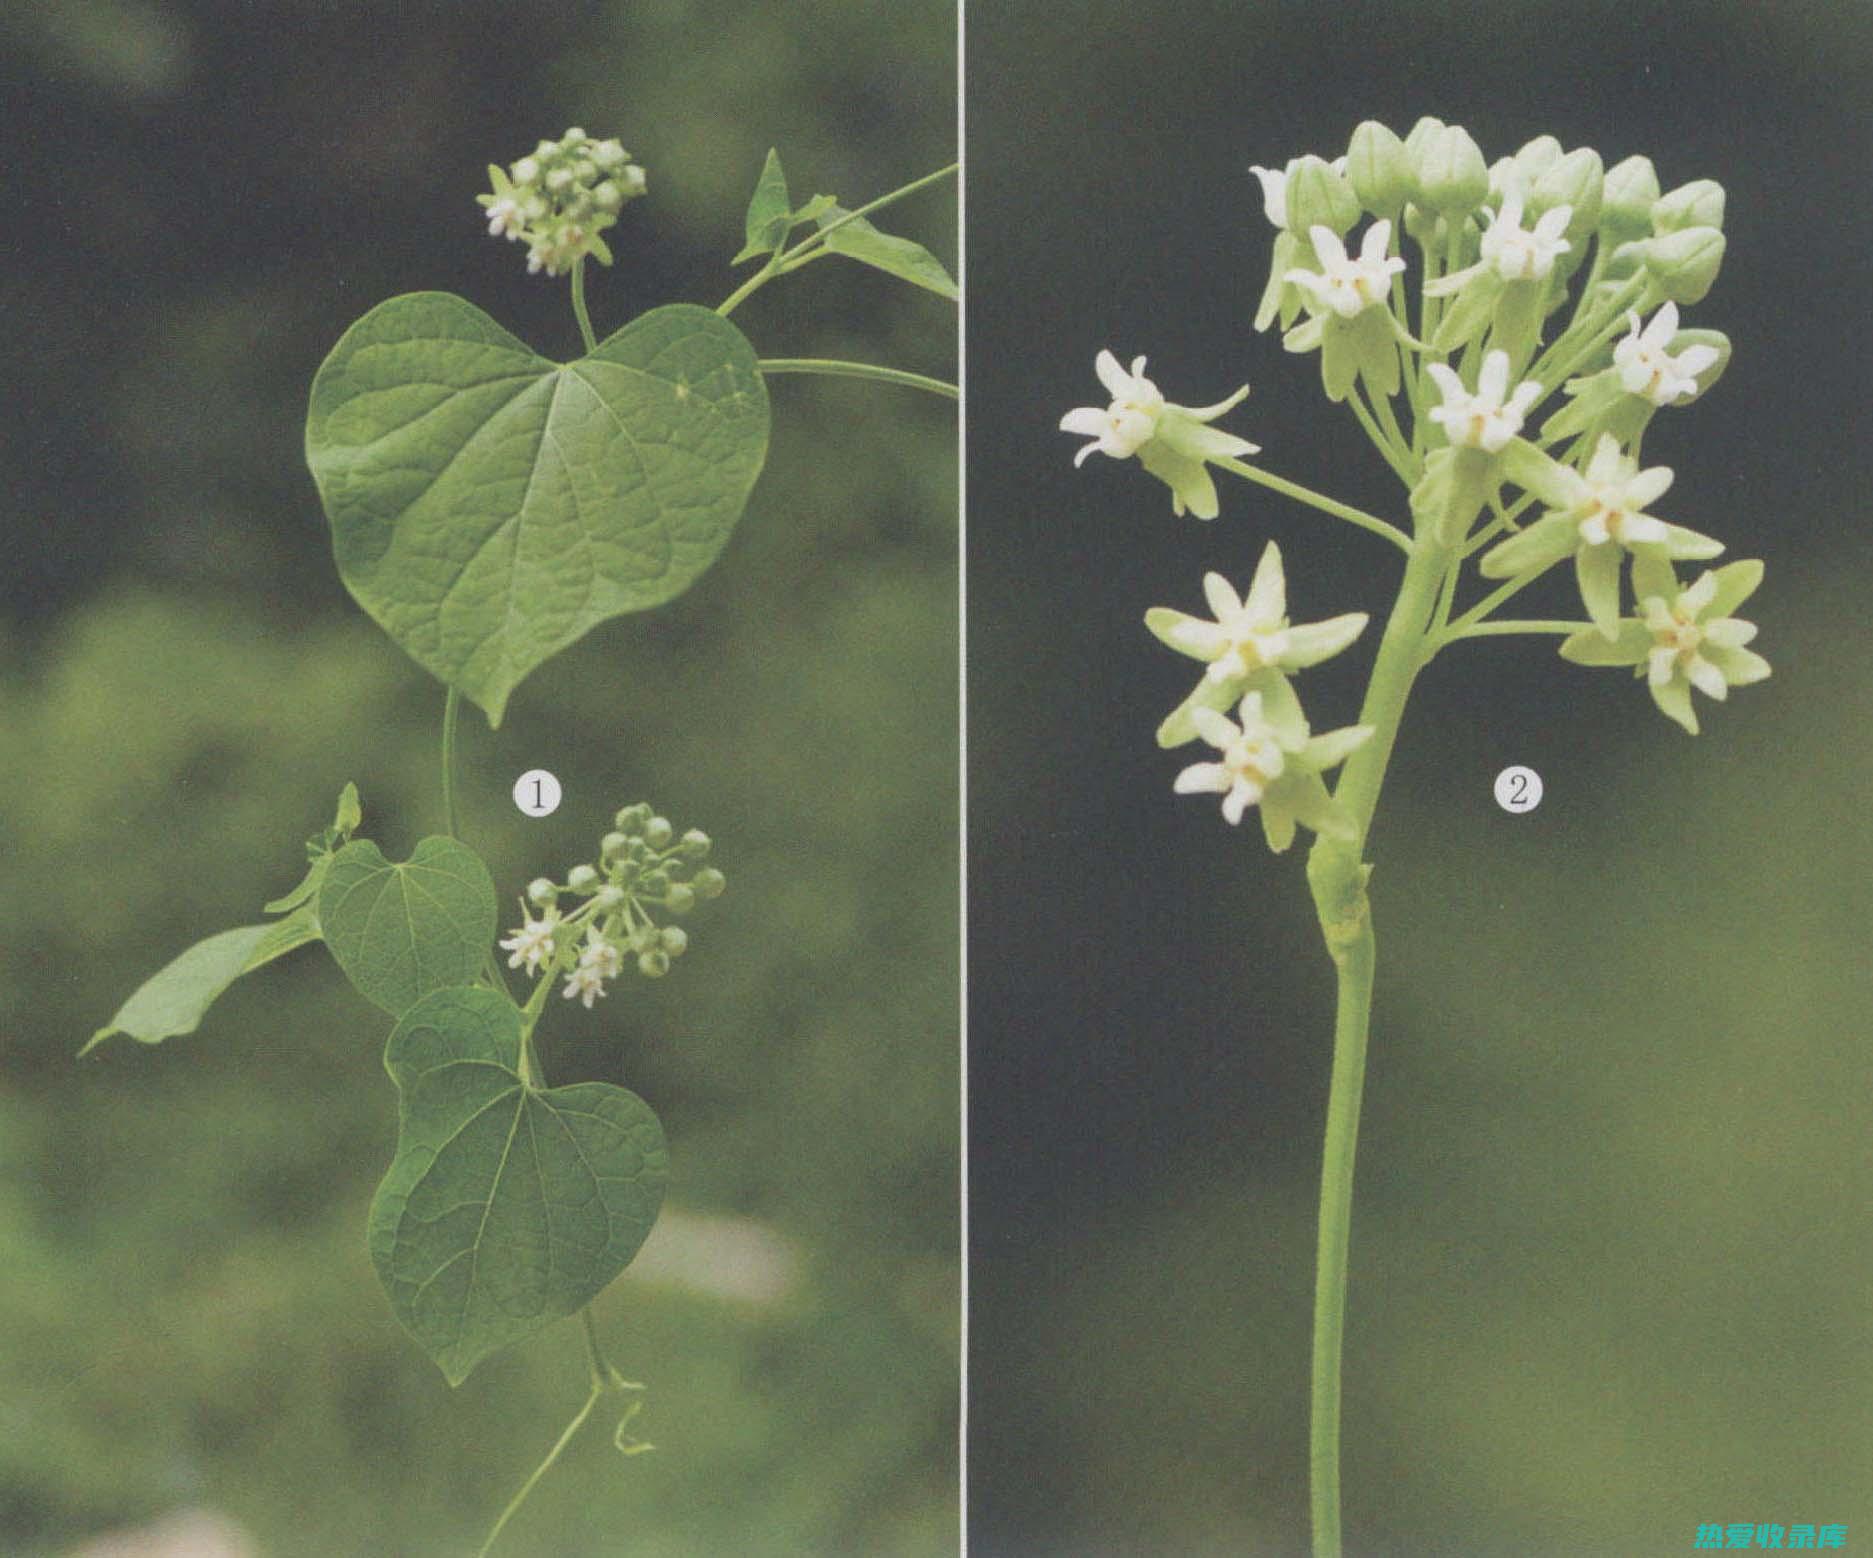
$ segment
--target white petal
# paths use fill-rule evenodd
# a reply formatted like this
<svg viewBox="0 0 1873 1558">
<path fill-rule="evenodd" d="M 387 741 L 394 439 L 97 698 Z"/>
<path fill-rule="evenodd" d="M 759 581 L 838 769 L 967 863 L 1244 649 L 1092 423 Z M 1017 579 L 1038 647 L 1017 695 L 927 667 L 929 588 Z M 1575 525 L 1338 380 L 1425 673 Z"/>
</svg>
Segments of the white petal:
<svg viewBox="0 0 1873 1558">
<path fill-rule="evenodd" d="M 1340 238 L 1330 228 L 1316 223 L 1310 230 L 1310 239 L 1324 272 L 1330 274 L 1337 269 L 1344 268 L 1347 262 L 1346 250 Z"/>
<path fill-rule="evenodd" d="M 1670 489 L 1674 479 L 1674 473 L 1670 468 L 1661 466 L 1649 468 L 1632 476 L 1624 483 L 1623 494 L 1626 505 L 1634 509 L 1642 509 L 1649 506 Z"/>
<path fill-rule="evenodd" d="M 1174 792 L 1180 794 L 1203 793 L 1219 793 L 1227 791 L 1233 782 L 1223 764 L 1214 762 L 1191 765 L 1182 770 L 1176 777 L 1173 784 Z"/>
<path fill-rule="evenodd" d="M 1724 702 L 1727 698 L 1728 684 L 1720 670 L 1708 660 L 1699 655 L 1693 657 L 1686 669 L 1688 678 L 1692 685 L 1714 700 Z"/>
<path fill-rule="evenodd" d="M 1444 404 L 1448 406 L 1456 399 L 1466 398 L 1466 394 L 1460 377 L 1457 372 L 1444 363 L 1429 363 L 1425 366 L 1440 390 Z"/>
<path fill-rule="evenodd" d="M 1111 350 L 1101 350 L 1096 358 L 1095 369 L 1100 380 L 1114 400 L 1122 398 L 1130 387 L 1130 381 Z"/>
<path fill-rule="evenodd" d="M 1680 594 L 1678 600 L 1679 607 L 1690 611 L 1694 616 L 1708 607 L 1716 595 L 1717 581 L 1715 572 L 1707 571 L 1691 587 Z"/>
<path fill-rule="evenodd" d="M 1240 737 L 1240 731 L 1228 717 L 1216 710 L 1198 706 L 1190 710 L 1191 720 L 1198 733 L 1207 743 L 1220 749 L 1228 746 Z"/>
<path fill-rule="evenodd" d="M 1244 615 L 1264 631 L 1279 622 L 1285 612 L 1285 578 L 1281 556 L 1277 545 L 1271 541 L 1267 545 L 1259 562 L 1244 604 Z"/>
<path fill-rule="evenodd" d="M 1232 825 L 1239 824 L 1245 810 L 1260 797 L 1245 781 L 1237 780 L 1223 800 L 1222 807 L 1223 815 Z"/>
<path fill-rule="evenodd" d="M 1675 302 L 1668 301 L 1662 305 L 1640 337 L 1643 344 L 1651 350 L 1660 351 L 1666 348 L 1679 327 L 1679 315 Z M 1634 318 L 1636 330 L 1636 314 Z"/>
<path fill-rule="evenodd" d="M 1074 461 L 1076 468 L 1082 465 L 1085 460 L 1090 454 L 1099 450 L 1103 447 L 1103 440 L 1084 445 L 1075 456 Z"/>
<path fill-rule="evenodd" d="M 1650 651 L 1648 657 L 1648 681 L 1651 686 L 1656 687 L 1664 686 L 1672 680 L 1676 651 L 1668 646 L 1660 646 Z"/>
<path fill-rule="evenodd" d="M 1200 659 L 1213 660 L 1226 651 L 1232 642 L 1230 635 L 1219 625 L 1194 619 L 1189 619 L 1173 626 L 1168 635 L 1174 648 Z"/>
<path fill-rule="evenodd" d="M 1102 437 L 1108 429 L 1108 412 L 1096 407 L 1079 407 L 1071 410 L 1063 416 L 1059 424 L 1060 430 L 1091 437 Z"/>
<path fill-rule="evenodd" d="M 1494 406 L 1502 406 L 1507 389 L 1510 367 L 1508 352 L 1498 349 L 1487 353 L 1479 376 L 1477 398 Z"/>
<path fill-rule="evenodd" d="M 1225 624 L 1242 613 L 1242 602 L 1233 588 L 1222 575 L 1211 571 L 1204 576 L 1203 587 L 1205 598 L 1218 624 Z"/>
<path fill-rule="evenodd" d="M 1360 252 L 1362 261 L 1368 264 L 1380 264 L 1386 260 L 1390 236 L 1390 220 L 1380 220 L 1368 229 L 1363 239 Z"/>
</svg>

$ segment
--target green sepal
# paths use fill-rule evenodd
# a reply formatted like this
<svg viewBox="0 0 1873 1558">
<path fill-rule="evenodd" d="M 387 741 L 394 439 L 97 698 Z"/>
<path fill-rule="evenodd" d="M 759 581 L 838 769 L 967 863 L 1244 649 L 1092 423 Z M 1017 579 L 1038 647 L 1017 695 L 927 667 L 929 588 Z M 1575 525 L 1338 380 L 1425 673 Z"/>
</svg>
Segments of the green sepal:
<svg viewBox="0 0 1873 1558">
<path fill-rule="evenodd" d="M 1677 676 L 1663 684 L 1648 682 L 1648 688 L 1655 703 L 1661 712 L 1694 736 L 1699 734 L 1699 725 L 1693 705 L 1690 684 Z"/>
<path fill-rule="evenodd" d="M 342 971 L 362 996 L 397 1017 L 437 989 L 470 983 L 479 972 L 496 929 L 497 907 L 493 882 L 479 855 L 453 838 L 435 836 L 421 840 L 408 861 L 392 864 L 370 840 L 354 840 L 333 857 L 318 891 L 317 912 L 323 935 Z"/>
<path fill-rule="evenodd" d="M 1648 550 L 1634 554 L 1631 581 L 1635 600 L 1642 603 L 1647 599 L 1655 597 L 1670 603 L 1682 589 L 1670 559 L 1660 551 Z"/>
<path fill-rule="evenodd" d="M 1744 558 L 1714 570 L 1716 589 L 1712 600 L 1701 616 L 1708 621 L 1729 617 L 1761 584 L 1765 570 L 1763 561 Z"/>
<path fill-rule="evenodd" d="M 1506 284 L 1495 268 L 1479 263 L 1463 281 L 1453 301 L 1441 317 L 1430 344 L 1432 352 L 1446 355 L 1480 338 L 1491 322 Z"/>
<path fill-rule="evenodd" d="M 1609 541 L 1581 546 L 1575 554 L 1576 578 L 1583 606 L 1589 619 L 1606 640 L 1617 638 L 1620 617 L 1620 579 L 1625 555 L 1618 542 Z"/>
<path fill-rule="evenodd" d="M 1305 257 L 1300 243 L 1291 232 L 1284 230 L 1277 233 L 1274 238 L 1269 276 L 1254 318 L 1253 328 L 1262 332 L 1279 317 L 1283 328 L 1287 328 L 1302 306 L 1301 289 L 1284 279 L 1288 270 L 1302 268 Z"/>
<path fill-rule="evenodd" d="M 1398 323 L 1388 308 L 1375 305 L 1364 310 L 1348 322 L 1361 377 L 1373 396 L 1388 398 L 1398 392 L 1402 382 L 1397 339 Z"/>
<path fill-rule="evenodd" d="M 732 259 L 731 264 L 737 264 L 773 251 L 783 241 L 790 226 L 790 197 L 784 172 L 776 149 L 770 148 L 748 206 L 745 218 L 745 245 Z"/>
<path fill-rule="evenodd" d="M 1491 547 L 1479 561 L 1479 571 L 1485 578 L 1506 579 L 1525 573 L 1537 572 L 1563 560 L 1575 551 L 1579 542 L 1577 521 L 1564 514 L 1549 514 Z"/>
<path fill-rule="evenodd" d="M 954 301 L 960 300 L 960 291 L 944 266 L 924 246 L 903 238 L 881 232 L 863 217 L 850 216 L 835 203 L 817 215 L 818 226 L 826 235 L 823 243 L 828 249 Z"/>
<path fill-rule="evenodd" d="M 1335 403 L 1343 402 L 1353 390 L 1362 365 L 1362 334 L 1358 322 L 1376 309 L 1367 309 L 1350 321 L 1336 314 L 1323 315 L 1320 364 L 1323 387 L 1328 399 Z"/>
<path fill-rule="evenodd" d="M 668 1156 L 660 1123 L 645 1102 L 622 1088 L 596 1081 L 541 1090 L 522 1076 L 522 1015 L 505 995 L 485 988 L 453 987 L 433 991 L 402 1016 L 386 1045 L 385 1064 L 399 1092 L 398 1149 L 370 1205 L 370 1255 L 397 1318 L 455 1386 L 485 1358 L 580 1310 L 601 1292 L 635 1256 L 657 1219 L 668 1178 Z"/>
<path fill-rule="evenodd" d="M 1626 618 L 1619 623 L 1616 635 L 1610 640 L 1596 628 L 1590 627 L 1573 633 L 1562 642 L 1559 651 L 1561 657 L 1575 664 L 1598 667 L 1627 667 L 1644 664 L 1654 644 L 1653 636 L 1644 623 L 1638 619 Z"/>
<path fill-rule="evenodd" d="M 1536 495 L 1549 509 L 1565 509 L 1575 501 L 1578 491 L 1575 477 L 1567 467 L 1525 438 L 1517 436 L 1511 439 L 1498 456 L 1504 479 Z"/>
</svg>

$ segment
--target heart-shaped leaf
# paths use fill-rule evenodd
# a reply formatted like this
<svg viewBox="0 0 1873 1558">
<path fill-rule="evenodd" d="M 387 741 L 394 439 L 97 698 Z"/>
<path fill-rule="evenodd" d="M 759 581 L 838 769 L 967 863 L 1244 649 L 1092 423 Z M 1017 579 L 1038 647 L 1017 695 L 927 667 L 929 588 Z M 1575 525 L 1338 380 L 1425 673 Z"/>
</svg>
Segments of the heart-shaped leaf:
<svg viewBox="0 0 1873 1558">
<path fill-rule="evenodd" d="M 307 458 L 333 530 L 338 571 L 357 601 L 418 663 L 477 702 L 498 725 L 511 691 L 527 674 L 603 620 L 663 603 L 686 589 L 719 555 L 763 465 L 769 424 L 767 394 L 751 346 L 733 325 L 703 307 L 673 304 L 644 314 L 605 340 L 594 353 L 562 367 L 540 356 L 471 304 L 448 293 L 417 293 L 390 299 L 363 316 L 343 336 L 314 378 L 307 428 Z"/>
<path fill-rule="evenodd" d="M 336 961 L 359 993 L 394 1016 L 401 1016 L 425 995 L 442 988 L 467 984 L 478 972 L 495 933 L 497 908 L 493 882 L 477 854 L 452 838 L 432 836 L 421 841 L 408 862 L 391 864 L 371 840 L 355 840 L 333 855 L 317 891 L 318 923 Z"/>
<path fill-rule="evenodd" d="M 624 1089 L 599 1082 L 536 1090 L 518 1074 L 522 1019 L 510 1000 L 484 987 L 435 991 L 406 1013 L 389 1038 L 385 1062 L 401 1094 L 397 1154 L 372 1202 L 368 1235 L 372 1258 L 397 1317 L 453 1384 L 459 1384 L 483 1358 L 582 1308 L 636 1255 L 657 1217 L 669 1172 L 661 1124 L 644 1102 Z"/>
</svg>

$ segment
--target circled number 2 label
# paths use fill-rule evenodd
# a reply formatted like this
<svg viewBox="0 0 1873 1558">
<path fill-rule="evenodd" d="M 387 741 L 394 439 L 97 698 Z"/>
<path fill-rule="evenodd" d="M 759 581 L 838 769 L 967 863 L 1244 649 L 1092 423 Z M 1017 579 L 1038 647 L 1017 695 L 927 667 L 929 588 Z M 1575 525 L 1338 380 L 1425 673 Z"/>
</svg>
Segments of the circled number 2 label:
<svg viewBox="0 0 1873 1558">
<path fill-rule="evenodd" d="M 1532 811 L 1540 804 L 1544 790 L 1543 782 L 1537 771 L 1525 766 L 1510 766 L 1499 772 L 1494 783 L 1494 795 L 1499 807 L 1513 814 L 1522 814 Z"/>
<path fill-rule="evenodd" d="M 545 769 L 534 769 L 523 773 L 515 782 L 512 793 L 515 804 L 520 811 L 532 817 L 545 817 L 557 809 L 562 799 L 562 788 L 555 775 Z"/>
</svg>

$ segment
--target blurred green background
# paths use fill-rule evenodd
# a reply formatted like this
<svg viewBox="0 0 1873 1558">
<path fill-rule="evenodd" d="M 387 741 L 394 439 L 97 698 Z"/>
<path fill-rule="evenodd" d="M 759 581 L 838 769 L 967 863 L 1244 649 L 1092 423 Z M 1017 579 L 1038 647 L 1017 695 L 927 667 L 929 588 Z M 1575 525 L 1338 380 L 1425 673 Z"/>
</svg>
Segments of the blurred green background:
<svg viewBox="0 0 1873 1558">
<path fill-rule="evenodd" d="M 7 559 L 0 600 L 0 1552 L 71 1554 L 98 1533 L 207 1510 L 256 1555 L 467 1553 L 583 1396 L 578 1328 L 562 1324 L 451 1390 L 392 1320 L 364 1253 L 364 1211 L 394 1140 L 394 1096 L 379 1065 L 385 1026 L 314 949 L 237 985 L 196 1034 L 151 1051 L 118 1039 L 79 1063 L 77 1047 L 164 960 L 291 886 L 346 779 L 393 859 L 441 823 L 434 762 L 442 695 L 342 593 L 301 449 L 305 399 L 315 367 L 352 318 L 393 293 L 455 289 L 555 357 L 577 350 L 565 284 L 525 276 L 521 249 L 483 236 L 484 169 L 575 123 L 622 138 L 651 176 L 589 289 L 600 334 L 655 303 L 726 296 L 745 203 L 768 145 L 779 146 L 798 193 L 870 199 L 954 157 L 955 20 L 951 6 L 680 0 L 558 6 L 324 0 L 17 0 L 0 12 L 0 79 L 17 217 L 0 258 L 0 452 Z M 661 1113 L 675 1178 L 658 1238 L 597 1306 L 615 1361 L 651 1388 L 635 1430 L 659 1448 L 627 1462 L 589 1428 L 503 1540 L 509 1554 L 954 1552 L 958 1296 L 955 414 L 945 402 L 851 381 L 778 379 L 770 464 L 720 565 L 670 608 L 605 625 L 523 685 L 501 731 L 463 724 L 463 825 L 509 903 L 529 878 L 589 857 L 617 806 L 640 797 L 713 835 L 730 893 L 695 919 L 692 952 L 667 981 L 625 980 L 590 1015 L 559 1000 L 541 1034 L 551 1076 L 624 1081 Z M 954 377 L 954 310 L 883 276 L 835 264 L 770 287 L 736 315 L 764 355 L 859 357 Z M 954 189 L 904 204 L 886 224 L 955 259 Z M 565 783 L 558 814 L 533 823 L 508 802 L 514 776 L 538 765 Z"/>
<path fill-rule="evenodd" d="M 1640 1 L 1348 4 L 1009 0 L 971 8 L 967 33 L 971 1127 L 970 1514 L 972 1556 L 1306 1552 L 1306 1411 L 1315 1209 L 1333 994 L 1296 851 L 1279 858 L 1170 782 L 1189 757 L 1157 751 L 1151 732 L 1195 674 L 1142 629 L 1148 606 L 1197 609 L 1206 568 L 1244 584 L 1268 538 L 1282 543 L 1297 621 L 1389 605 L 1399 563 L 1380 541 L 1228 477 L 1214 524 L 1173 519 L 1166 489 L 1129 462 L 1073 464 L 1063 411 L 1102 400 L 1094 353 L 1142 354 L 1169 399 L 1201 406 L 1251 381 L 1253 396 L 1221 424 L 1264 445 L 1268 468 L 1398 518 L 1402 494 L 1348 416 L 1325 405 L 1315 364 L 1251 329 L 1272 236 L 1248 165 L 1337 152 L 1365 116 L 1404 130 L 1423 112 L 1466 124 L 1492 158 L 1545 131 L 1607 157 L 1651 154 L 1666 185 L 1711 175 L 1730 191 L 1726 272 L 1686 320 L 1730 332 L 1735 362 L 1707 400 L 1655 420 L 1644 451 L 1679 474 L 1660 511 L 1769 564 L 1750 608 L 1775 678 L 1704 712 L 1697 740 L 1668 724 L 1629 676 L 1561 664 L 1550 640 L 1485 640 L 1446 652 L 1419 683 L 1372 840 L 1380 969 L 1355 1208 L 1345 1390 L 1348 1555 L 1660 1555 L 1690 1551 L 1700 1522 L 1846 1523 L 1850 1552 L 1873 1542 L 1873 958 L 1869 958 L 1869 501 L 1863 329 L 1873 241 L 1864 172 L 1873 137 L 1873 7 Z M 1318 726 L 1352 721 L 1370 641 L 1302 684 Z M 1523 819 L 1496 809 L 1490 783 L 1511 762 L 1541 771 L 1547 799 Z M 1531 594 L 1527 616 L 1575 615 L 1561 578 Z"/>
</svg>

